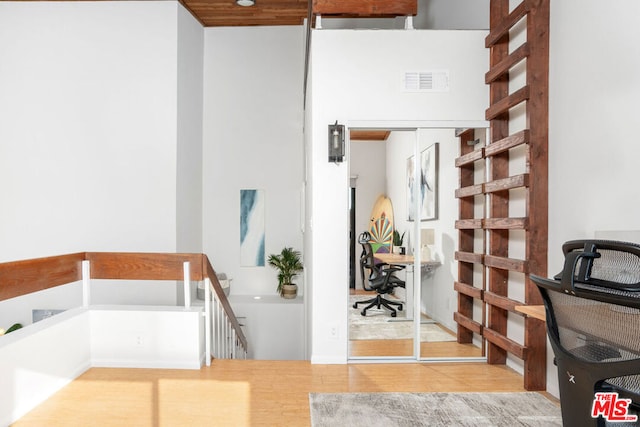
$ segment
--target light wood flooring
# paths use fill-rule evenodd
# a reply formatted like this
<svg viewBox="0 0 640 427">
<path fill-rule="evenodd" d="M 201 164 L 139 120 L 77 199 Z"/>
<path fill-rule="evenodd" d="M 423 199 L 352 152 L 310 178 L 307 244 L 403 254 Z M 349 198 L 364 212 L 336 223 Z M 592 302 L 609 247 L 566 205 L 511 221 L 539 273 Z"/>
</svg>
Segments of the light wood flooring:
<svg viewBox="0 0 640 427">
<path fill-rule="evenodd" d="M 405 339 L 385 340 L 351 340 L 349 343 L 349 353 L 351 357 L 388 357 L 413 356 L 413 340 Z M 482 349 L 472 344 L 459 344 L 455 342 L 422 342 L 420 346 L 420 354 L 422 358 L 451 358 L 470 357 L 477 358 L 482 357 Z"/>
<path fill-rule="evenodd" d="M 382 340 L 349 340 L 349 353 L 350 357 L 388 357 L 413 356 L 413 340 L 407 339 L 386 339 Z M 456 342 L 421 342 L 420 349 L 420 354 L 421 358 L 452 358 L 471 357 L 478 358 L 483 356 L 482 349 L 476 345 L 470 344 L 459 344 Z M 350 288 L 350 295 L 365 295 L 370 296 L 372 292 L 368 292 L 361 289 L 354 290 Z M 454 337 L 455 333 L 439 325 L 445 331 L 449 333 Z M 426 315 L 422 314 L 423 320 L 430 320 Z"/>
<path fill-rule="evenodd" d="M 211 366 L 196 370 L 180 370 L 92 368 L 13 425 L 21 427 L 30 426 L 191 426 L 200 425 L 223 426 L 310 426 L 308 395 L 311 392 L 464 392 L 483 391 L 524 392 L 522 377 L 510 368 L 480 363 L 388 364 L 313 365 L 306 361 L 214 360 Z"/>
</svg>

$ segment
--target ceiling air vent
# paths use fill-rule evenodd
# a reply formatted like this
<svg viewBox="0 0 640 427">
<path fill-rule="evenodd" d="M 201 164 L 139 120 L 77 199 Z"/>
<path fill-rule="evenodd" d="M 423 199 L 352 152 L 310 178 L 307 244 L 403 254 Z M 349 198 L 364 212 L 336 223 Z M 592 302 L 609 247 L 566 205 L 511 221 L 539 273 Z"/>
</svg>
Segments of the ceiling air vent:
<svg viewBox="0 0 640 427">
<path fill-rule="evenodd" d="M 408 72 L 404 72 L 403 85 L 404 91 L 409 92 L 449 92 L 449 70 L 428 70 L 430 71 Z"/>
</svg>

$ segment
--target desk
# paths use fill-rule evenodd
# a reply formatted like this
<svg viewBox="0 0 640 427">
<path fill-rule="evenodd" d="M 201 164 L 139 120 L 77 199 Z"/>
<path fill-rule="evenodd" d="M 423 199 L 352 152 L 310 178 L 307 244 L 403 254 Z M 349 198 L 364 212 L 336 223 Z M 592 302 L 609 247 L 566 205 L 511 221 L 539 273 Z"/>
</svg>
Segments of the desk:
<svg viewBox="0 0 640 427">
<path fill-rule="evenodd" d="M 415 258 L 411 255 L 404 255 L 388 253 L 374 253 L 374 258 L 381 262 L 391 265 L 398 265 L 405 266 L 406 274 L 405 284 L 406 300 L 405 302 L 406 318 L 412 320 L 414 311 L 414 291 L 413 287 L 414 279 L 414 266 Z M 421 260 L 421 270 L 428 273 L 442 264 L 437 261 L 431 261 Z"/>
<path fill-rule="evenodd" d="M 515 310 L 525 314 L 530 317 L 532 317 L 546 322 L 546 314 L 545 310 L 544 305 L 521 305 L 515 307 Z"/>
</svg>

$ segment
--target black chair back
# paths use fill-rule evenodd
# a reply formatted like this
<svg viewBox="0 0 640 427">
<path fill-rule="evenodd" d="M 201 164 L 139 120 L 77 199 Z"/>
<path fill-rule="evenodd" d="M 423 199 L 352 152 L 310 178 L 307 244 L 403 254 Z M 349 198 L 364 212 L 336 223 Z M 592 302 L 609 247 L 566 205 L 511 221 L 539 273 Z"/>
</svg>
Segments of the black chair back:
<svg viewBox="0 0 640 427">
<path fill-rule="evenodd" d="M 538 285 L 546 308 L 547 330 L 557 365 L 564 426 L 606 426 L 604 409 L 598 418 L 591 417 L 596 392 L 617 392 L 621 398 L 632 399 L 630 415 L 637 411 L 636 403 L 640 403 L 640 245 L 630 243 L 600 240 L 577 240 L 564 243 L 563 252 L 565 257 L 564 268 L 553 280 L 531 275 L 532 280 Z"/>
<path fill-rule="evenodd" d="M 360 264 L 360 272 L 364 290 L 374 290 L 368 284 L 381 276 L 381 271 L 377 268 L 371 244 L 368 242 L 361 242 L 363 250 L 361 256 L 359 264 Z M 364 272 L 368 269 L 368 273 Z"/>
</svg>

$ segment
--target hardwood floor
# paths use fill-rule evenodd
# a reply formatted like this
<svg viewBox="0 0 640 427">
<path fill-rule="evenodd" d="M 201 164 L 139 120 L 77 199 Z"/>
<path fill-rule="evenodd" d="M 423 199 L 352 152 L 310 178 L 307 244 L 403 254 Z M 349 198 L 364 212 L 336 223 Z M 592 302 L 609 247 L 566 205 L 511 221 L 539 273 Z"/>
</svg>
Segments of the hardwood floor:
<svg viewBox="0 0 640 427">
<path fill-rule="evenodd" d="M 413 340 L 403 339 L 387 340 L 353 340 L 349 342 L 349 353 L 351 357 L 388 357 L 413 356 Z M 422 342 L 420 346 L 420 354 L 422 358 L 437 358 L 482 357 L 482 352 L 480 348 L 472 344 L 459 344 L 455 342 Z"/>
<path fill-rule="evenodd" d="M 413 346 L 413 340 L 409 339 L 381 339 L 363 340 L 349 340 L 349 353 L 350 357 L 389 357 L 412 356 L 414 351 Z M 470 357 L 477 358 L 482 357 L 482 349 L 472 344 L 459 344 L 455 342 L 421 342 L 420 347 L 420 358 L 453 358 Z M 370 296 L 371 293 L 360 289 L 356 290 L 350 290 L 350 295 L 363 295 Z M 455 337 L 455 333 L 440 325 L 437 325 L 444 331 Z M 421 317 L 424 320 L 432 320 L 422 312 Z"/>
<path fill-rule="evenodd" d="M 308 396 L 310 392 L 456 392 L 488 391 L 524 392 L 522 377 L 510 368 L 482 363 L 312 365 L 307 361 L 215 360 L 211 366 L 196 370 L 177 370 L 92 368 L 13 425 L 21 427 L 32 426 L 168 426 L 212 425 L 221 426 L 310 426 Z"/>
</svg>

